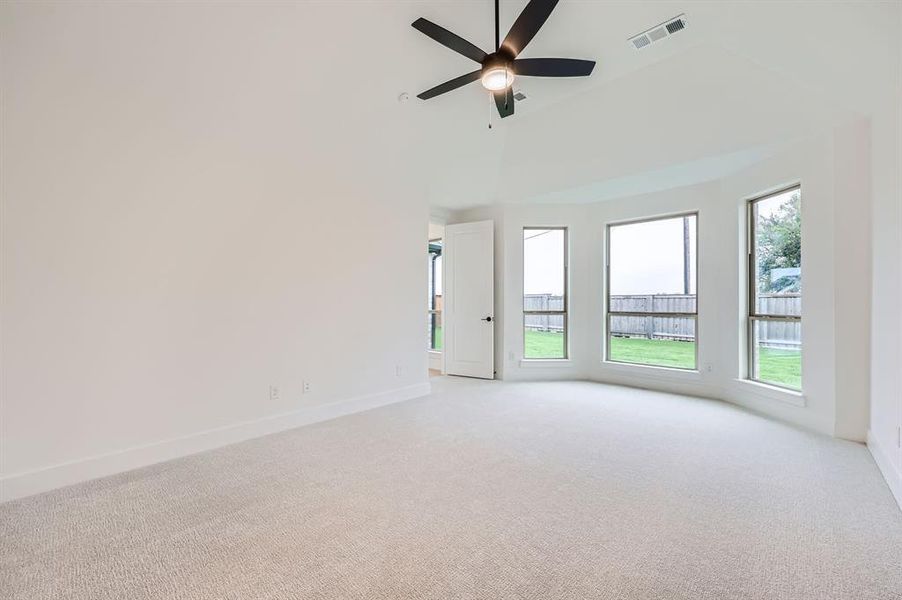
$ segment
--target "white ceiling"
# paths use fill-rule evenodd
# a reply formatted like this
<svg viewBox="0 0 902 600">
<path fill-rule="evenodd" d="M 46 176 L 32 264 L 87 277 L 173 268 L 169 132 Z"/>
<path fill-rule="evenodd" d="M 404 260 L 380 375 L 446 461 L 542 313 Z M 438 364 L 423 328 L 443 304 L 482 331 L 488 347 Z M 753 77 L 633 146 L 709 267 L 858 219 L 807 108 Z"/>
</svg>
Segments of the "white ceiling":
<svg viewBox="0 0 902 600">
<path fill-rule="evenodd" d="M 30 68 L 17 83 L 45 86 L 47 120 L 76 118 L 98 132 L 121 128 L 122 149 L 149 136 L 172 136 L 174 152 L 200 152 L 185 140 L 212 141 L 246 165 L 250 159 L 265 178 L 267 169 L 288 168 L 333 187 L 380 195 L 413 195 L 436 207 L 459 208 L 495 202 L 563 201 L 586 202 L 712 179 L 764 158 L 788 142 L 865 114 L 900 88 L 900 4 L 896 2 L 687 2 L 563 0 L 522 56 L 558 56 L 594 59 L 599 62 L 591 78 L 565 80 L 522 78 L 517 84 L 530 98 L 517 105 L 517 114 L 488 128 L 490 100 L 478 83 L 423 103 L 414 94 L 477 67 L 409 27 L 421 15 L 490 50 L 493 33 L 491 0 L 440 2 L 69 3 L 5 5 L 2 35 L 11 46 L 30 54 Z M 686 13 L 688 29 L 641 51 L 632 50 L 627 38 L 680 13 Z M 502 36 L 526 1 L 502 2 Z M 410 92 L 410 102 L 397 101 L 403 91 Z"/>
<path fill-rule="evenodd" d="M 786 143 L 869 113 L 875 105 L 900 89 L 899 3 L 779 2 L 563 2 L 523 55 L 592 58 L 599 62 L 592 77 L 584 80 L 522 79 L 518 84 L 530 99 L 518 105 L 517 114 L 486 131 L 487 101 L 477 85 L 409 108 L 415 120 L 444 121 L 446 146 L 431 151 L 441 153 L 426 165 L 432 177 L 428 193 L 433 204 L 453 207 L 493 202 L 553 201 L 589 202 L 714 179 L 747 166 L 779 150 Z M 488 45 L 474 10 L 489 2 L 420 5 L 421 14 Z M 469 69 L 468 62 L 424 38 L 420 46 L 433 62 L 417 80 L 416 91 Z M 690 25 L 686 30 L 638 52 L 632 48 L 626 38 L 684 12 Z M 502 11 L 510 21 L 526 2 L 506 2 Z"/>
</svg>

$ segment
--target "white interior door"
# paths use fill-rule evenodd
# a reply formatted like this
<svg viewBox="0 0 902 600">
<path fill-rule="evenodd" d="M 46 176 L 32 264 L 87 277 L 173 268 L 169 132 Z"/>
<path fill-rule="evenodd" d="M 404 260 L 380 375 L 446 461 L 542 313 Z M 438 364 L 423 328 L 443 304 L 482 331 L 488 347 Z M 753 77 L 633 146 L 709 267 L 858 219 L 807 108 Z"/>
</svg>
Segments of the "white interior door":
<svg viewBox="0 0 902 600">
<path fill-rule="evenodd" d="M 458 375 L 490 379 L 494 378 L 494 256 L 493 225 L 492 220 L 446 226 L 444 240 L 444 344 L 445 372 L 450 375 Z"/>
</svg>

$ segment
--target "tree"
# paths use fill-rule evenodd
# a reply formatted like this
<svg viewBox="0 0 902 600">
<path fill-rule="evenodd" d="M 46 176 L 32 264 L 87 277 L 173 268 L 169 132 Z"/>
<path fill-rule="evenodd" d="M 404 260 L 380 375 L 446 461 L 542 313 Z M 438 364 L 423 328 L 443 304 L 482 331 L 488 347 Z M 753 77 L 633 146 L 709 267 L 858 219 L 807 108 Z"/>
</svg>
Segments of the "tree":
<svg viewBox="0 0 902 600">
<path fill-rule="evenodd" d="M 791 197 L 769 216 L 759 218 L 756 228 L 756 236 L 759 290 L 766 293 L 785 292 L 801 292 L 801 227 L 800 194 L 797 190 Z M 771 276 L 774 269 L 793 269 L 775 279 Z"/>
</svg>

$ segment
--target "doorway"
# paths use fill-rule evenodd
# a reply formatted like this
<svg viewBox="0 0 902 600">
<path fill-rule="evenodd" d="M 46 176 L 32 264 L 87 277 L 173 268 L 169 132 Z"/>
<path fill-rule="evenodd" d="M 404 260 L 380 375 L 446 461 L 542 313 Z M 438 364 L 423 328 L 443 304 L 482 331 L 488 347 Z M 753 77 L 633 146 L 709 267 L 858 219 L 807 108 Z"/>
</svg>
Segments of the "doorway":
<svg viewBox="0 0 902 600">
<path fill-rule="evenodd" d="M 444 344 L 443 311 L 444 300 L 443 295 L 443 242 L 444 226 L 430 223 L 427 247 L 427 279 L 428 283 L 427 298 L 427 337 L 426 342 L 428 369 L 429 376 L 434 377 L 443 374 L 443 348 Z"/>
</svg>

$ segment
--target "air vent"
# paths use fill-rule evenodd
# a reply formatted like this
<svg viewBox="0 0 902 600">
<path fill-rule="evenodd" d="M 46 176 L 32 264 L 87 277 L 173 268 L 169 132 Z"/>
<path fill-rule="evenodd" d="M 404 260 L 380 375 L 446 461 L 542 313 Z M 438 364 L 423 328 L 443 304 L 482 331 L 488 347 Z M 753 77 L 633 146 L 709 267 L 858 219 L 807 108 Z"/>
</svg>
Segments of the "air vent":
<svg viewBox="0 0 902 600">
<path fill-rule="evenodd" d="M 514 99 L 519 102 L 524 100 L 528 98 L 527 97 L 522 91 L 516 91 L 514 94 Z"/>
<path fill-rule="evenodd" d="M 649 32 L 648 36 L 651 40 L 653 42 L 659 41 L 668 35 L 667 31 L 664 27 L 660 27 Z"/>
<path fill-rule="evenodd" d="M 666 26 L 668 33 L 673 34 L 685 28 L 685 23 L 681 18 L 677 18 L 671 22 L 667 23 Z"/>
<path fill-rule="evenodd" d="M 666 38 L 684 29 L 687 24 L 685 15 L 678 15 L 678 16 L 668 20 L 637 35 L 629 39 L 629 40 L 636 50 L 641 49 Z"/>
</svg>

